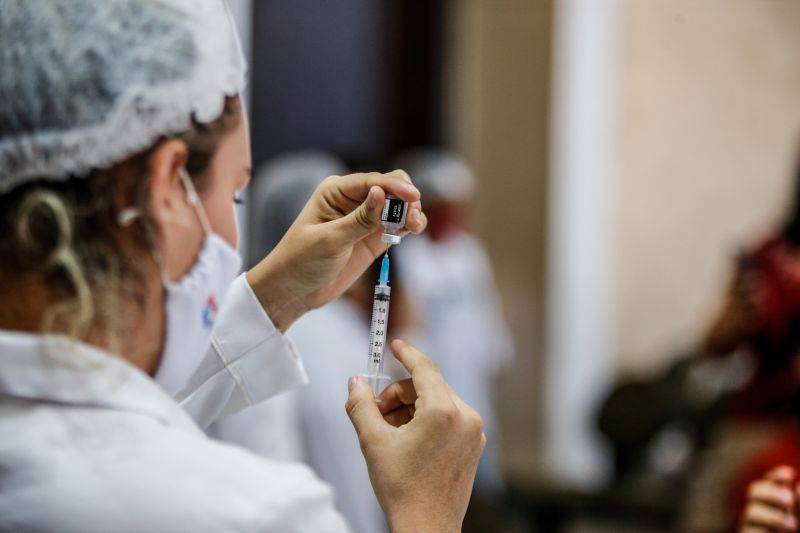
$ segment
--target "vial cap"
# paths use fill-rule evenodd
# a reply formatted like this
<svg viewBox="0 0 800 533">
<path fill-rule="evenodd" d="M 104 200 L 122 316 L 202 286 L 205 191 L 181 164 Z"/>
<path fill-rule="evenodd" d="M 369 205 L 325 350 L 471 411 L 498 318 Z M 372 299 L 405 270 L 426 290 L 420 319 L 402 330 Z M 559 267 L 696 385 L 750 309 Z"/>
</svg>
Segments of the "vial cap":
<svg viewBox="0 0 800 533">
<path fill-rule="evenodd" d="M 399 244 L 402 238 L 398 235 L 389 234 L 384 232 L 381 236 L 381 241 L 388 244 L 395 245 Z"/>
</svg>

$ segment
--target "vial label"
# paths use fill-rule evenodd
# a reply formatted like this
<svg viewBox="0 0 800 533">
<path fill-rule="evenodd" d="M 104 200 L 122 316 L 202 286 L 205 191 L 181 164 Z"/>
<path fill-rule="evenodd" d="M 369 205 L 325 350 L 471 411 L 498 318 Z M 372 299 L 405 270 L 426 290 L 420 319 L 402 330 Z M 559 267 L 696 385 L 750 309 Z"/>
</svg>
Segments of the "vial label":
<svg viewBox="0 0 800 533">
<path fill-rule="evenodd" d="M 381 217 L 382 222 L 397 224 L 401 224 L 404 218 L 405 202 L 402 200 L 394 198 L 386 198 L 383 211 Z"/>
</svg>

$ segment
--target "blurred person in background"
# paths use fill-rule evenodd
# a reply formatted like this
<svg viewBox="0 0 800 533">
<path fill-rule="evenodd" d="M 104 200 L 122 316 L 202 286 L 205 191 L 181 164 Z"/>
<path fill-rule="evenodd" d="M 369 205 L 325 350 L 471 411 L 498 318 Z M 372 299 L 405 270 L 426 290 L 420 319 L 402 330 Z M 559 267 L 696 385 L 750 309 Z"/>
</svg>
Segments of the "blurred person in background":
<svg viewBox="0 0 800 533">
<path fill-rule="evenodd" d="M 249 236 L 248 261 L 252 267 L 259 262 L 263 255 L 276 247 L 314 192 L 326 177 L 347 174 L 346 165 L 335 155 L 324 151 L 306 150 L 287 153 L 272 159 L 258 169 L 250 186 L 248 202 Z M 298 424 L 299 414 L 294 391 L 289 391 L 236 414 L 222 419 L 208 428 L 207 433 L 213 437 L 240 445 L 273 459 L 305 462 L 304 439 Z"/>
<path fill-rule="evenodd" d="M 297 419 L 304 442 L 305 461 L 324 480 L 333 485 L 335 504 L 345 517 L 355 533 L 379 533 L 389 529 L 370 484 L 368 471 L 359 450 L 358 439 L 340 405 L 346 395 L 339 383 L 349 375 L 362 373 L 366 370 L 374 287 L 380 270 L 380 261 L 376 261 L 342 296 L 324 307 L 311 312 L 295 323 L 288 333 L 302 354 L 311 385 L 292 394 L 297 404 Z M 392 297 L 387 329 L 390 336 L 411 339 L 415 337 L 413 318 L 401 282 L 391 282 Z M 384 374 L 395 380 L 407 378 L 408 374 L 393 356 L 387 351 L 384 357 Z"/>
<path fill-rule="evenodd" d="M 326 177 L 348 174 L 347 165 L 335 154 L 321 150 L 308 149 L 289 152 L 274 157 L 262 164 L 255 174 L 249 192 L 248 204 L 249 236 L 250 247 L 248 260 L 252 265 L 259 261 L 267 251 L 274 249 L 301 211 L 315 190 Z"/>
<path fill-rule="evenodd" d="M 301 318 L 286 332 L 301 354 L 311 385 L 288 393 L 220 420 L 210 428 L 210 434 L 219 439 L 238 444 L 268 458 L 302 461 L 312 467 L 319 476 L 333 486 L 335 503 L 355 533 L 388 531 L 388 526 L 370 484 L 367 468 L 359 450 L 358 439 L 340 405 L 347 397 L 340 384 L 352 374 L 363 372 L 366 368 L 374 284 L 380 268 L 378 260 L 339 298 Z M 268 250 L 277 245 L 315 190 L 327 176 L 345 174 L 346 166 L 336 155 L 320 151 L 298 151 L 272 158 L 258 170 L 250 197 L 252 230 L 251 249 Z M 392 282 L 392 300 L 388 329 L 391 336 L 414 339 L 410 310 L 400 283 Z M 385 373 L 396 380 L 409 377 L 400 364 L 387 351 Z M 393 279 L 398 279 L 395 266 Z"/>
<path fill-rule="evenodd" d="M 471 230 L 472 206 L 476 182 L 474 173 L 462 157 L 448 150 L 436 148 L 415 148 L 400 154 L 393 162 L 392 167 L 407 169 L 424 195 L 428 226 L 425 236 L 408 238 L 396 252 L 404 285 L 413 288 L 415 310 L 430 352 L 436 354 L 436 362 L 455 390 L 480 412 L 484 420 L 488 443 L 478 469 L 474 492 L 480 499 L 498 501 L 505 489 L 499 454 L 500 450 L 499 436 L 493 402 L 498 373 L 513 360 L 513 347 L 510 332 L 502 315 L 499 295 L 496 288 L 490 260 L 483 246 Z"/>
<path fill-rule="evenodd" d="M 782 227 L 751 249 L 742 253 L 737 262 L 724 303 L 710 329 L 705 342 L 705 353 L 718 356 L 729 355 L 741 349 L 751 356 L 755 365 L 754 376 L 743 390 L 738 394 L 732 407 L 732 415 L 740 417 L 775 418 L 796 416 L 800 390 L 800 362 L 797 351 L 797 333 L 800 328 L 800 163 L 797 172 L 793 205 Z"/>
<path fill-rule="evenodd" d="M 340 296 L 382 252 L 380 214 L 387 193 L 411 202 L 406 230 L 421 232 L 425 225 L 418 193 L 405 173 L 336 175 L 319 186 L 274 251 L 241 276 L 234 205 L 251 177 L 248 119 L 240 97 L 245 85 L 245 64 L 226 3 L 216 0 L 4 0 L 0 6 L 0 226 L 5 231 L 0 243 L 0 436 L 0 531 L 197 531 L 347 531 L 347 525 L 333 506 L 331 490 L 303 465 L 264 459 L 241 448 L 209 439 L 200 428 L 306 380 L 301 361 L 284 333 L 301 315 Z M 346 409 L 356 429 L 376 495 L 394 531 L 456 531 L 464 517 L 483 440 L 480 417 L 452 392 L 432 363 L 409 345 L 396 340 L 391 346 L 413 378 L 391 384 L 377 402 L 365 380 L 349 379 Z"/>
<path fill-rule="evenodd" d="M 712 323 L 704 342 L 704 353 L 714 357 L 724 357 L 743 352 L 753 364 L 752 376 L 730 400 L 730 408 L 706 457 L 695 491 L 697 498 L 689 498 L 699 525 L 691 531 L 735 530 L 747 498 L 747 487 L 772 467 L 783 464 L 800 469 L 800 160 L 795 169 L 794 195 L 791 208 L 780 227 L 738 258 L 722 307 Z M 709 512 L 712 506 L 719 512 Z"/>
</svg>

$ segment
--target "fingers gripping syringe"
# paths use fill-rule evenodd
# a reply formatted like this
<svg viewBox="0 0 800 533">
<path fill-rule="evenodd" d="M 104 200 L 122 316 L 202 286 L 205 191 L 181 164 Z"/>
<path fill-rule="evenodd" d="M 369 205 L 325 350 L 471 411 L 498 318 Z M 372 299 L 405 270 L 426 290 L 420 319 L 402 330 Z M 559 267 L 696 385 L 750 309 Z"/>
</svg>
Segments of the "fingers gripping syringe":
<svg viewBox="0 0 800 533">
<path fill-rule="evenodd" d="M 386 342 L 391 289 L 389 285 L 389 259 L 388 250 L 382 261 L 379 279 L 375 288 L 371 323 L 370 340 L 366 377 L 376 396 L 380 393 L 384 385 L 391 379 L 383 374 L 383 358 Z"/>
</svg>

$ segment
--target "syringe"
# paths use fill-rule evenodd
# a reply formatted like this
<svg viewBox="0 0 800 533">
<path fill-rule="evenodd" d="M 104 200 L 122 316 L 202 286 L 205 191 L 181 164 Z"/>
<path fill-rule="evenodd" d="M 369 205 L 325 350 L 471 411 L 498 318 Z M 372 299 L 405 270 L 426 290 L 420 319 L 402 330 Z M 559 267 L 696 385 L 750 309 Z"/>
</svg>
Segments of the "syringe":
<svg viewBox="0 0 800 533">
<path fill-rule="evenodd" d="M 381 392 L 384 385 L 391 379 L 383 374 L 383 356 L 386 342 L 391 289 L 389 285 L 389 260 L 388 249 L 382 260 L 379 280 L 375 287 L 370 335 L 370 341 L 366 377 L 376 396 Z"/>
</svg>

